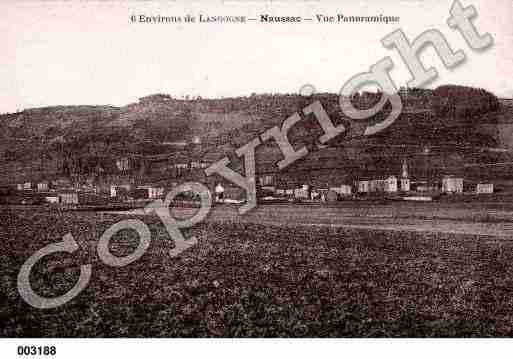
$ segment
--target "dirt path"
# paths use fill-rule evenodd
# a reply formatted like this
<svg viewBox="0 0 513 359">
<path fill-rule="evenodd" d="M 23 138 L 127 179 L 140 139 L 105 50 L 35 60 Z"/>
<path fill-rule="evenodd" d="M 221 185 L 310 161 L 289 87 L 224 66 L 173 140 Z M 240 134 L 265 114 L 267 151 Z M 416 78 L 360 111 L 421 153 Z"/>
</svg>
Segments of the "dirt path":
<svg viewBox="0 0 513 359">
<path fill-rule="evenodd" d="M 231 222 L 254 223 L 282 226 L 292 225 L 323 226 L 338 228 L 355 228 L 394 231 L 406 231 L 482 235 L 513 238 L 513 211 L 507 209 L 465 206 L 447 205 L 443 206 L 429 205 L 394 204 L 388 205 L 362 205 L 351 207 L 335 207 L 296 205 L 261 205 L 251 212 L 244 215 L 239 215 L 235 206 L 217 206 L 210 213 L 206 220 L 212 222 Z M 194 213 L 195 209 L 173 208 L 173 214 L 177 217 L 182 218 L 190 216 Z M 144 214 L 143 210 L 136 210 L 122 213 L 139 215 Z"/>
</svg>

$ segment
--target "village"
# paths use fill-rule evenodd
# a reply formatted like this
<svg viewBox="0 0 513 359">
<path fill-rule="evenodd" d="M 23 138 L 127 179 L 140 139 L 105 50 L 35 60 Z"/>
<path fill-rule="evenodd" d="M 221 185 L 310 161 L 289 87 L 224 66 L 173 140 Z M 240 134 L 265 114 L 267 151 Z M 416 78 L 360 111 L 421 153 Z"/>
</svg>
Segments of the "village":
<svg viewBox="0 0 513 359">
<path fill-rule="evenodd" d="M 93 178 L 79 179 L 62 178 L 33 182 L 29 181 L 13 185 L 7 201 L 13 204 L 44 204 L 76 209 L 85 206 L 89 208 L 110 206 L 115 207 L 142 207 L 151 200 L 164 199 L 167 193 L 185 180 L 201 182 L 208 186 L 217 204 L 239 204 L 244 202 L 246 197 L 245 190 L 221 178 L 206 177 L 203 170 L 209 165 L 202 161 L 180 162 L 174 163 L 170 166 L 173 170 L 169 181 L 150 183 L 132 173 L 130 157 L 122 157 L 115 162 L 120 175 L 107 177 L 101 181 Z M 293 186 L 279 173 L 268 173 L 257 175 L 257 198 L 260 203 L 332 203 L 354 200 L 362 201 L 375 199 L 417 201 L 433 201 L 445 195 L 462 196 L 470 194 L 483 195 L 494 193 L 494 184 L 489 182 L 466 181 L 463 177 L 447 174 L 438 179 L 422 180 L 413 180 L 409 174 L 407 161 L 403 160 L 400 173 L 374 178 L 360 178 L 348 183 L 339 183 L 333 177 L 316 179 L 315 184 L 307 182 Z M 177 198 L 183 203 L 194 203 L 195 195 L 184 193 Z M 296 177 L 293 183 L 300 183 Z"/>
</svg>

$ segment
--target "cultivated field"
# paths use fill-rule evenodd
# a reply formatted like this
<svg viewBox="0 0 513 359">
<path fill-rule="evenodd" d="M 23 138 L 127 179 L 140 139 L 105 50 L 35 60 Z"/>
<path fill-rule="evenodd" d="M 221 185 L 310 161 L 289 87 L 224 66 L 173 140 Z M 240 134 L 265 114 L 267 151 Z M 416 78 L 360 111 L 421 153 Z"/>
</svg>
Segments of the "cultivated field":
<svg viewBox="0 0 513 359">
<path fill-rule="evenodd" d="M 139 217 L 151 226 L 152 242 L 146 254 L 134 263 L 121 268 L 112 268 L 101 262 L 96 253 L 97 239 L 109 225 L 128 216 L 96 213 L 53 213 L 46 210 L 0 208 L 2 250 L 0 254 L 1 295 L 0 314 L 0 335 L 5 337 L 76 336 L 109 337 L 155 336 L 170 337 L 258 337 L 281 336 L 299 337 L 434 336 L 513 336 L 513 243 L 508 235 L 496 236 L 462 232 L 436 231 L 438 221 L 481 226 L 485 230 L 508 225 L 507 211 L 499 208 L 494 215 L 481 217 L 481 209 L 476 209 L 470 217 L 453 218 L 456 212 L 448 208 L 407 216 L 408 207 L 396 206 L 382 212 L 368 207 L 333 209 L 299 206 L 262 208 L 237 221 L 233 209 L 217 208 L 206 221 L 186 233 L 198 235 L 199 243 L 173 260 L 167 253 L 174 245 L 158 219 L 152 216 Z M 88 287 L 69 303 L 55 309 L 41 310 L 32 308 L 21 299 L 16 289 L 16 278 L 22 264 L 35 251 L 50 243 L 58 241 L 70 231 L 81 247 L 74 255 L 59 253 L 48 257 L 36 265 L 32 278 L 33 287 L 43 296 L 61 295 L 73 286 L 78 277 L 80 264 L 92 263 L 93 273 Z M 137 244 L 134 233 L 121 230 L 112 242 L 112 251 L 118 255 L 130 253 Z M 380 229 L 381 220 L 392 226 L 401 221 L 407 222 L 404 227 Z M 409 230 L 420 227 L 421 221 L 431 223 L 422 231 Z M 360 225 L 373 217 L 379 225 Z"/>
</svg>

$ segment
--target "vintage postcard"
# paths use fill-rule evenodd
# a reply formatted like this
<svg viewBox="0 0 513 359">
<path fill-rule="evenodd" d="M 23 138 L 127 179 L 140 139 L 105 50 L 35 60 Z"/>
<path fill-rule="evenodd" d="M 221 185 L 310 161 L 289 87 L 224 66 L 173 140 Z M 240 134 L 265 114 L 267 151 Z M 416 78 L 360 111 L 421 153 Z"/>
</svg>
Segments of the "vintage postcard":
<svg viewBox="0 0 513 359">
<path fill-rule="evenodd" d="M 3 243 L 0 255 L 0 337 L 7 338 L 425 338 L 512 337 L 513 331 L 513 6 L 511 0 L 259 1 L 5 1 L 0 4 L 3 19 L 0 23 L 0 237 Z M 16 357 L 58 357 L 60 344 L 25 342 L 5 352 Z"/>
</svg>

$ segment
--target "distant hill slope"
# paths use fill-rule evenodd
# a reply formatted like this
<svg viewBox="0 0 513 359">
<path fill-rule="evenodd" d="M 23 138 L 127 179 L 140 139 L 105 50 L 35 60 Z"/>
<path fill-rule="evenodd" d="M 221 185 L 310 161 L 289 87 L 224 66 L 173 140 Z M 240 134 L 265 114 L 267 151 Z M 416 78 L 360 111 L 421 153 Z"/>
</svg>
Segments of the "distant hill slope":
<svg viewBox="0 0 513 359">
<path fill-rule="evenodd" d="M 158 94 L 141 98 L 139 102 L 122 107 L 102 106 L 61 106 L 31 109 L 12 114 L 0 115 L 0 163 L 3 169 L 0 182 L 9 183 L 65 175 L 75 171 L 88 175 L 100 167 L 106 171 L 115 171 L 112 162 L 120 156 L 129 154 L 148 164 L 154 156 L 175 154 L 184 158 L 200 158 L 205 155 L 212 161 L 224 155 L 233 155 L 233 150 L 315 101 L 320 101 L 334 122 L 349 124 L 339 107 L 337 94 L 324 93 L 306 97 L 295 95 L 259 95 L 235 98 L 179 100 L 166 95 Z M 467 116 L 450 114 L 439 116 L 434 104 L 437 90 L 413 90 L 403 95 L 404 110 L 397 122 L 380 135 L 370 138 L 348 141 L 342 136 L 329 145 L 339 149 L 321 160 L 329 167 L 330 157 L 337 157 L 337 167 L 343 167 L 342 162 L 349 168 L 380 168 L 391 164 L 387 159 L 394 158 L 393 166 L 398 166 L 399 156 L 413 158 L 427 146 L 442 157 L 463 156 L 484 147 L 513 149 L 513 99 L 501 99 L 496 109 Z M 308 145 L 312 152 L 316 149 L 315 142 L 321 130 L 312 118 L 307 118 L 291 130 L 292 143 Z M 263 164 L 271 164 L 280 159 L 280 153 L 275 144 L 270 142 L 259 148 L 257 156 Z M 353 100 L 364 107 L 375 102 L 377 94 L 365 93 Z M 500 154 L 502 160 L 508 156 L 505 152 L 495 152 Z"/>
</svg>

